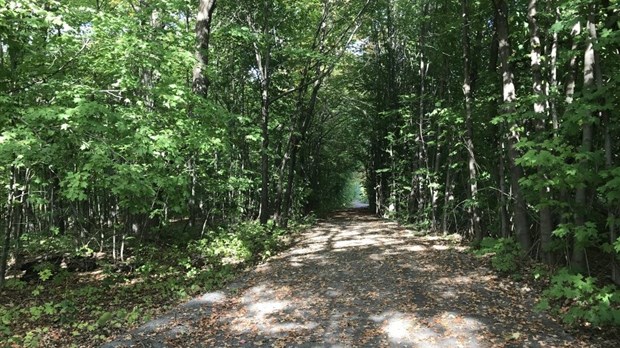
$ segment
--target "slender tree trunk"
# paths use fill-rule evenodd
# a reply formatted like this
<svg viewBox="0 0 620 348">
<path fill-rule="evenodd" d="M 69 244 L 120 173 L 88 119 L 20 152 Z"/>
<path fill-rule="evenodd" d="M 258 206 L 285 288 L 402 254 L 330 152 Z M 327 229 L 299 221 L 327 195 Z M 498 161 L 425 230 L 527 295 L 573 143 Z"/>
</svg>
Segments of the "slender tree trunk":
<svg viewBox="0 0 620 348">
<path fill-rule="evenodd" d="M 516 122 L 511 120 L 507 144 L 508 148 L 508 161 L 510 172 L 510 181 L 514 199 L 514 218 L 515 234 L 518 241 L 524 251 L 529 253 L 531 246 L 531 241 L 527 216 L 527 206 L 520 185 L 519 181 L 523 176 L 521 167 L 515 163 L 519 155 L 515 147 L 519 141 L 519 136 Z M 504 110 L 509 118 L 513 118 L 516 111 L 515 103 L 516 99 L 516 95 L 513 77 L 512 69 L 509 62 L 511 51 L 508 32 L 508 7 L 505 0 L 494 0 L 497 18 L 497 31 L 499 43 L 499 53 L 501 65 L 503 90 Z"/>
<path fill-rule="evenodd" d="M 609 110 L 602 110 L 602 116 L 603 122 L 605 163 L 608 170 L 612 169 L 614 165 L 614 156 L 610 121 Z M 607 218 L 609 237 L 609 241 L 612 245 L 618 241 L 618 234 L 616 220 L 617 214 L 620 213 L 620 209 L 612 203 L 608 205 Z M 607 20 L 605 24 L 605 28 L 614 31 L 618 30 L 617 24 L 619 19 L 620 14 L 610 4 L 610 0 L 602 0 L 602 6 L 607 14 Z M 620 259 L 617 253 L 612 252 L 611 259 L 611 279 L 615 284 L 620 285 Z M 601 71 L 601 67 L 600 60 L 597 55 L 596 60 L 596 82 L 599 89 L 603 87 L 603 77 Z M 618 54 L 618 46 L 616 42 L 615 49 L 616 54 Z"/>
<path fill-rule="evenodd" d="M 418 176 L 417 180 L 418 186 L 417 190 L 418 196 L 418 215 L 420 215 L 420 210 L 425 213 L 426 211 L 426 204 L 430 199 L 426 198 L 424 184 L 429 185 L 428 174 L 430 170 L 427 160 L 428 156 L 426 148 L 427 145 L 425 139 L 424 133 L 426 86 L 426 77 L 429 63 L 426 58 L 425 53 L 427 29 L 427 25 L 423 23 L 420 30 L 419 43 L 420 54 L 419 63 L 419 95 L 418 118 L 418 163 L 417 168 L 425 166 L 427 175 L 425 179 L 422 178 L 420 174 L 413 174 Z M 422 11 L 424 17 L 428 12 L 428 3 L 425 3 Z M 428 215 L 423 217 L 428 219 Z"/>
<path fill-rule="evenodd" d="M 196 46 L 195 47 L 195 54 L 196 62 L 192 74 L 192 89 L 194 93 L 204 98 L 207 98 L 210 82 L 206 71 L 209 63 L 209 48 L 212 18 L 216 5 L 217 0 L 200 0 L 198 11 L 196 18 L 195 33 Z M 189 226 L 194 226 L 196 217 L 199 210 L 197 202 L 197 175 L 196 160 L 195 156 L 191 156 L 188 162 L 188 169 L 191 175 L 189 210 Z"/>
<path fill-rule="evenodd" d="M 465 102 L 465 112 L 466 132 L 465 145 L 468 156 L 469 185 L 469 195 L 470 203 L 468 207 L 470 235 L 474 235 L 474 242 L 479 243 L 484 238 L 480 223 L 479 211 L 477 205 L 477 195 L 478 191 L 476 162 L 473 138 L 472 101 L 471 62 L 469 31 L 469 5 L 468 0 L 461 0 L 462 10 L 463 26 L 462 35 L 463 57 L 463 91 Z"/>
<path fill-rule="evenodd" d="M 196 37 L 196 52 L 195 50 L 196 63 L 193 70 L 192 87 L 194 93 L 206 98 L 210 82 L 207 75 L 206 71 L 209 61 L 209 48 L 212 18 L 216 5 L 217 0 L 200 0 L 199 7 L 196 19 L 195 33 Z"/>
<path fill-rule="evenodd" d="M 613 152 L 612 141 L 610 131 L 609 117 L 606 118 L 604 133 L 605 144 L 604 147 L 605 152 L 606 168 L 610 171 L 613 167 Z M 611 206 L 608 209 L 608 223 L 609 241 L 612 246 L 618 239 L 618 233 L 616 227 L 616 214 L 618 209 Z M 620 261 L 617 253 L 612 252 L 611 259 L 611 280 L 618 285 L 620 285 Z"/>
<path fill-rule="evenodd" d="M 27 199 L 29 191 L 29 168 L 25 168 L 24 170 L 20 169 L 17 170 L 17 176 L 18 180 L 22 175 L 20 175 L 23 171 L 23 184 L 19 186 L 19 200 L 15 202 L 18 204 L 14 209 L 13 217 L 14 225 L 13 229 L 14 233 L 13 235 L 14 243 L 13 255 L 16 267 L 21 264 L 21 239 L 26 225 L 27 211 Z"/>
<path fill-rule="evenodd" d="M 547 92 L 552 121 L 552 124 L 554 132 L 554 137 L 558 135 L 559 126 L 558 111 L 557 113 L 556 99 L 550 95 L 550 90 L 555 93 L 558 87 L 557 70 L 558 44 L 558 33 L 554 32 L 552 36 L 551 45 L 549 52 L 550 81 Z M 548 10 L 552 11 L 555 4 L 555 2 L 549 2 Z M 560 17 L 560 10 L 556 8 L 556 24 Z"/>
<path fill-rule="evenodd" d="M 530 37 L 530 51 L 532 78 L 533 84 L 532 88 L 535 96 L 534 109 L 537 119 L 537 129 L 541 134 L 545 134 L 546 119 L 547 115 L 545 90 L 541 70 L 541 41 L 538 35 L 537 12 L 537 0 L 529 0 L 527 18 Z M 545 263 L 550 264 L 552 260 L 550 252 L 553 228 L 553 219 L 551 209 L 548 204 L 550 193 L 550 188 L 541 188 L 539 192 L 540 199 L 539 208 L 540 233 L 542 252 L 542 258 Z M 545 172 L 543 167 L 538 167 L 538 175 L 540 180 L 545 180 Z"/>
<path fill-rule="evenodd" d="M 499 200 L 500 204 L 499 208 L 500 226 L 501 236 L 504 238 L 508 238 L 510 235 L 509 221 L 508 214 L 508 205 L 506 183 L 505 177 L 506 147 L 504 138 L 502 137 L 499 141 L 498 149 L 499 151 L 498 178 L 499 176 Z"/>
<path fill-rule="evenodd" d="M 304 141 L 307 132 L 313 117 L 318 98 L 318 94 L 323 82 L 323 78 L 321 77 L 314 82 L 309 101 L 307 105 L 302 101 L 300 111 L 300 122 L 292 137 L 290 157 L 290 163 L 287 178 L 286 192 L 284 196 L 282 215 L 282 225 L 285 229 L 287 227 L 293 194 L 293 185 L 295 176 L 295 172 L 300 143 Z M 317 75 L 321 75 L 321 70 L 317 66 Z"/>
<path fill-rule="evenodd" d="M 8 195 L 6 203 L 6 209 L 4 222 L 5 222 L 4 236 L 2 252 L 0 256 L 0 288 L 3 287 L 5 280 L 8 263 L 8 258 L 10 250 L 11 240 L 11 235 L 13 232 L 13 225 L 14 217 L 13 219 L 16 180 L 16 170 L 13 165 L 11 168 L 11 175 L 8 190 Z"/>
<path fill-rule="evenodd" d="M 259 220 L 261 224 L 266 224 L 269 217 L 269 181 L 270 177 L 269 170 L 269 94 L 268 90 L 270 82 L 269 76 L 267 72 L 267 76 L 263 77 L 261 84 L 261 131 L 262 135 L 261 152 L 261 195 L 260 204 L 261 206 Z M 266 65 L 268 65 L 269 58 L 266 58 Z"/>
<path fill-rule="evenodd" d="M 596 91 L 597 67 L 597 61 L 594 46 L 597 40 L 595 17 L 594 13 L 595 9 L 595 5 L 589 5 L 586 27 L 587 32 L 586 47 L 584 55 L 584 84 L 583 82 L 584 93 L 590 103 L 592 98 L 587 95 Z M 575 224 L 576 230 L 581 227 L 585 226 L 586 220 L 586 215 L 585 211 L 587 202 L 588 184 L 589 183 L 585 182 L 577 187 L 575 195 L 576 210 L 575 219 Z M 573 239 L 573 246 L 571 258 L 571 269 L 578 272 L 585 272 L 586 268 L 585 241 L 580 239 L 577 233 Z M 581 153 L 586 155 L 592 152 L 593 124 L 593 118 L 597 117 L 598 111 L 594 115 L 586 117 L 583 123 L 582 132 L 582 136 Z M 590 164 L 588 159 L 584 158 L 579 165 L 586 171 Z"/>
<path fill-rule="evenodd" d="M 254 45 L 256 61 L 260 75 L 261 105 L 261 132 L 262 136 L 261 151 L 261 186 L 259 222 L 264 225 L 268 222 L 270 214 L 269 197 L 269 183 L 270 179 L 269 164 L 269 146 L 270 142 L 269 137 L 270 97 L 269 92 L 271 81 L 271 69 L 270 65 L 271 59 L 271 46 L 269 42 L 264 42 L 261 48 L 258 44 Z M 263 28 L 262 33 L 264 40 L 268 40 L 268 28 L 269 4 L 267 0 L 263 2 L 262 24 Z"/>
<path fill-rule="evenodd" d="M 508 207 L 507 192 L 505 184 L 505 154 L 504 125 L 501 123 L 498 133 L 500 136 L 497 143 L 497 150 L 499 155 L 497 171 L 498 169 L 498 187 L 499 191 L 497 196 L 499 204 L 498 208 L 500 229 L 500 236 L 506 238 L 510 236 L 509 221 L 507 207 Z M 493 25 L 493 35 L 491 43 L 489 65 L 488 67 L 491 72 L 497 73 L 497 69 L 499 54 L 499 45 L 497 25 L 498 21 L 498 15 L 496 10 Z M 492 115 L 496 115 L 498 111 L 497 99 L 493 98 L 489 106 L 491 116 Z"/>
<path fill-rule="evenodd" d="M 538 26 L 536 17 L 537 13 L 537 0 L 529 0 L 527 18 L 530 37 L 530 53 L 532 77 L 533 84 L 532 89 L 535 96 L 534 109 L 537 118 L 542 121 L 543 126 L 546 112 L 543 82 L 541 71 L 541 42 L 538 33 Z"/>
<path fill-rule="evenodd" d="M 276 220 L 282 225 L 287 225 L 288 211 L 290 207 L 290 202 L 292 198 L 292 182 L 294 179 L 294 173 L 299 143 L 304 136 L 298 134 L 309 116 L 305 111 L 305 100 L 310 78 L 309 74 L 314 61 L 310 58 L 305 64 L 297 92 L 296 111 L 296 117 L 294 117 L 293 125 L 290 131 L 286 153 L 283 157 L 279 171 L 279 182 L 276 193 L 275 212 Z M 329 3 L 324 3 L 323 12 L 320 20 L 317 24 L 312 46 L 312 50 L 322 53 L 327 27 L 326 23 L 330 13 L 331 7 Z M 321 65 L 316 62 L 317 74 L 320 74 L 320 69 Z M 289 167 L 288 175 L 284 175 L 290 160 L 291 163 Z M 286 217 L 283 216 L 283 210 L 286 211 Z M 285 188 L 287 197 L 284 196 Z"/>
<path fill-rule="evenodd" d="M 565 115 L 571 112 L 571 107 L 574 97 L 576 82 L 578 74 L 578 38 L 581 34 L 581 24 L 578 20 L 571 29 L 571 50 L 572 54 L 568 66 L 568 72 L 565 83 L 565 103 L 566 107 L 564 113 Z M 571 198 L 568 190 L 564 188 L 560 190 L 559 199 L 562 202 L 568 203 Z M 565 224 L 569 222 L 567 218 L 563 215 L 561 215 L 561 223 Z M 568 250 L 565 257 L 570 265 L 570 256 Z"/>
<path fill-rule="evenodd" d="M 442 231 L 443 235 L 447 235 L 449 233 L 448 228 L 449 209 L 454 199 L 453 194 L 453 187 L 451 173 L 452 156 L 450 154 L 450 149 L 448 149 L 448 156 L 446 166 L 446 177 L 444 191 L 444 197 L 442 217 Z"/>
</svg>

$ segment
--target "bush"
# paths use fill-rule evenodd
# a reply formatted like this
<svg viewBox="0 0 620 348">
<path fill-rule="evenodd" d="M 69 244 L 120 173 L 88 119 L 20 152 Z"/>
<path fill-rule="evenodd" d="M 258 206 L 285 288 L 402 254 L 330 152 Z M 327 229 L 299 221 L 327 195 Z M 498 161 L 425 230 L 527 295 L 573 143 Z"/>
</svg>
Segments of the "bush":
<svg viewBox="0 0 620 348">
<path fill-rule="evenodd" d="M 227 230 L 222 229 L 214 232 L 207 238 L 188 243 L 188 251 L 194 264 L 209 264 L 214 265 L 231 264 L 252 261 L 261 257 L 268 257 L 274 254 L 280 246 L 281 237 L 285 231 L 269 225 L 265 226 L 255 223 L 244 223 Z"/>
<path fill-rule="evenodd" d="M 520 246 L 514 238 L 501 238 L 497 239 L 489 237 L 485 237 L 481 242 L 478 250 L 474 251 L 475 254 L 479 256 L 490 254 L 492 254 L 491 261 L 492 267 L 499 272 L 508 273 L 513 273 L 517 271 L 520 265 L 519 261 L 522 254 Z"/>
<path fill-rule="evenodd" d="M 585 277 L 581 274 L 572 274 L 567 269 L 563 269 L 551 278 L 551 285 L 543 294 L 543 298 L 536 307 L 540 310 L 550 309 L 560 315 L 565 323 L 575 325 L 581 322 L 588 322 L 598 326 L 611 325 L 620 325 L 620 291 L 614 285 L 610 285 L 599 287 L 595 278 L 591 277 Z"/>
</svg>

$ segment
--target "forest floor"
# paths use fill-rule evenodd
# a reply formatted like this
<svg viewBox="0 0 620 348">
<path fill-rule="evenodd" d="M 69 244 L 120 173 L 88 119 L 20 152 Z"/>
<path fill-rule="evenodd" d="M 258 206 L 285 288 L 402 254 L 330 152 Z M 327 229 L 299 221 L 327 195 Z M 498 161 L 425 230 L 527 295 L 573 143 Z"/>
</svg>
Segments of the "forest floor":
<svg viewBox="0 0 620 348">
<path fill-rule="evenodd" d="M 522 347 L 573 347 L 614 346 L 611 342 L 581 335 L 571 335 L 550 317 L 533 309 L 539 293 L 526 284 L 498 276 L 486 266 L 485 261 L 472 255 L 457 239 L 418 235 L 394 222 L 379 219 L 359 209 L 338 212 L 299 235 L 293 247 L 250 270 L 222 290 L 205 294 L 122 336 L 103 347 L 291 347 Z"/>
</svg>

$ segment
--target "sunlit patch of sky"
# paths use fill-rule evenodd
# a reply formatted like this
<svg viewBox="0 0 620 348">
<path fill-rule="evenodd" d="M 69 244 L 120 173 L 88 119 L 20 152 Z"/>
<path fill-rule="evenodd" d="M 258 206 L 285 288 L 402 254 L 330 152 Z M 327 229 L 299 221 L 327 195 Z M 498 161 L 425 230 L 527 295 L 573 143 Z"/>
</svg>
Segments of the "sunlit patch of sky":
<svg viewBox="0 0 620 348">
<path fill-rule="evenodd" d="M 368 43 L 368 40 L 369 39 L 366 38 L 362 39 L 353 41 L 348 45 L 346 49 L 348 53 L 352 54 L 355 56 L 362 56 L 364 53 L 364 49 Z"/>
</svg>

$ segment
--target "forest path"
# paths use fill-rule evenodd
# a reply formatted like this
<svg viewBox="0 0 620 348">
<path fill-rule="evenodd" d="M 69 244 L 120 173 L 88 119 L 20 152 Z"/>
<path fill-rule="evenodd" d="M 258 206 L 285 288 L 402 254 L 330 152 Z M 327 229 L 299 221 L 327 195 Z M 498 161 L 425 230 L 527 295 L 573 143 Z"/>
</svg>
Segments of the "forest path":
<svg viewBox="0 0 620 348">
<path fill-rule="evenodd" d="M 468 254 L 456 243 L 444 238 L 417 236 L 395 223 L 379 219 L 358 209 L 340 212 L 301 234 L 295 246 L 251 270 L 220 292 L 208 293 L 185 304 L 105 347 L 292 347 L 416 347 L 581 346 L 586 344 L 572 339 L 561 327 L 546 316 L 533 311 L 533 292 L 524 285 L 498 278 L 478 260 Z"/>
</svg>

